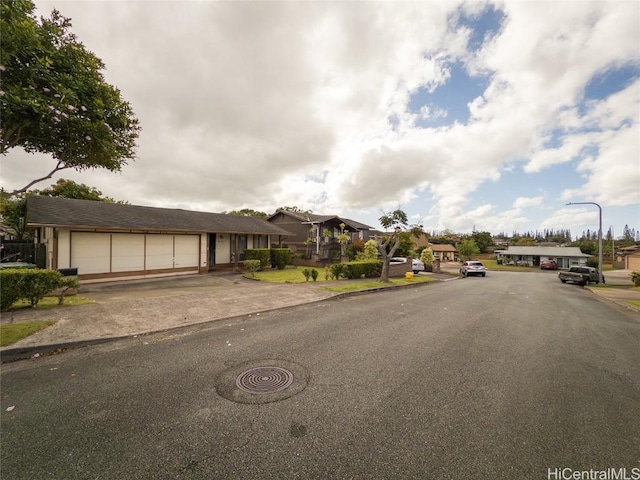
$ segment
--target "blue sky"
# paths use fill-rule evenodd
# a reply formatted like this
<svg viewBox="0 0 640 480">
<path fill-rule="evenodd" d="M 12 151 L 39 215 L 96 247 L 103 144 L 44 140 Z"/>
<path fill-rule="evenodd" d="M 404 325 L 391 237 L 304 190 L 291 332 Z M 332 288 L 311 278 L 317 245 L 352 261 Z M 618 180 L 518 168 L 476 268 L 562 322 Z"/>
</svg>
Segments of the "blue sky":
<svg viewBox="0 0 640 480">
<path fill-rule="evenodd" d="M 640 18 L 640 3 L 624 1 L 493 2 L 489 1 L 357 2 L 212 2 L 48 1 L 37 2 L 40 15 L 55 8 L 72 20 L 74 34 L 106 63 L 105 79 L 118 87 L 136 112 L 142 126 L 137 159 L 117 174 L 99 171 L 67 172 L 59 176 L 95 186 L 108 196 L 134 204 L 211 211 L 251 208 L 271 213 L 278 206 L 293 205 L 322 214 L 339 214 L 377 227 L 380 214 L 400 208 L 429 231 L 450 230 L 461 233 L 477 230 L 508 233 L 567 228 L 575 235 L 598 228 L 598 209 L 593 205 L 565 206 L 569 202 L 598 202 L 603 208 L 603 229 L 620 235 L 625 224 L 640 231 Z M 14 150 L 2 159 L 1 185 L 10 190 L 50 171 L 52 159 Z"/>
</svg>

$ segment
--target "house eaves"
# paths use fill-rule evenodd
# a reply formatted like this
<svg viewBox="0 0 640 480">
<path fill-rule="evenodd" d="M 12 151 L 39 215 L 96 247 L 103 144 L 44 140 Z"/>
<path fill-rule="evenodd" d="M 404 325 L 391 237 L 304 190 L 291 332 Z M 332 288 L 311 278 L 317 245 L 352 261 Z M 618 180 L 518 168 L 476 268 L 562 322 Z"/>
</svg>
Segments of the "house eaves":
<svg viewBox="0 0 640 480">
<path fill-rule="evenodd" d="M 28 196 L 26 224 L 31 227 L 40 227 L 44 226 L 89 229 L 104 229 L 124 231 L 163 231 L 205 233 L 211 232 L 224 233 L 290 236 L 291 233 L 260 218 L 225 214 L 161 208 L 42 196 Z"/>
</svg>

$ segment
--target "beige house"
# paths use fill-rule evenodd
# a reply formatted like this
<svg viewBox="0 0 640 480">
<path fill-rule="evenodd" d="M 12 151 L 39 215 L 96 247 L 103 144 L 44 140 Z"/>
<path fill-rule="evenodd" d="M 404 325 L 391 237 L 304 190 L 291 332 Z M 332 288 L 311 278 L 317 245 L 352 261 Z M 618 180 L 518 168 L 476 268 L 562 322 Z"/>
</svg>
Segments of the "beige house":
<svg viewBox="0 0 640 480">
<path fill-rule="evenodd" d="M 35 229 L 36 242 L 46 245 L 46 267 L 54 269 L 76 269 L 80 280 L 138 278 L 203 273 L 219 269 L 238 267 L 244 256 L 244 251 L 249 248 L 269 248 L 279 245 L 289 232 L 260 218 L 204 212 L 159 208 L 41 196 L 29 196 L 27 200 L 27 226 Z"/>
</svg>

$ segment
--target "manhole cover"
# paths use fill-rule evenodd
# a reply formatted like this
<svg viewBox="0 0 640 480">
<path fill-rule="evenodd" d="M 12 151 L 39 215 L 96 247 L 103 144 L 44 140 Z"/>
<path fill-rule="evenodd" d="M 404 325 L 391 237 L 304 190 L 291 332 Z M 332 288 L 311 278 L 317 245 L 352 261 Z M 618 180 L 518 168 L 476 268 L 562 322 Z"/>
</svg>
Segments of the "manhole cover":
<svg viewBox="0 0 640 480">
<path fill-rule="evenodd" d="M 236 382 L 237 387 L 243 391 L 249 393 L 258 394 L 273 393 L 281 391 L 289 387 L 293 382 L 294 378 L 291 372 L 283 368 L 272 366 L 253 368 L 242 373 L 237 377 Z"/>
<path fill-rule="evenodd" d="M 221 372 L 216 379 L 216 392 L 222 397 L 235 402 L 251 404 L 263 404 L 283 400 L 299 393 L 305 389 L 309 380 L 308 375 L 304 368 L 296 363 L 280 359 L 269 359 L 244 362 Z"/>
</svg>

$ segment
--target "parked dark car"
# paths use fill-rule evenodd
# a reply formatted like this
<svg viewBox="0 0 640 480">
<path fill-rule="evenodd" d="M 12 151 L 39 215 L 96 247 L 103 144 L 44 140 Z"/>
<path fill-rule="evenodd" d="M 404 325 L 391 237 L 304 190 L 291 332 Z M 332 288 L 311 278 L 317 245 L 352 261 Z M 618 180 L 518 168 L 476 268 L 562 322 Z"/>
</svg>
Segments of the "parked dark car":
<svg viewBox="0 0 640 480">
<path fill-rule="evenodd" d="M 544 269 L 548 270 L 557 270 L 557 264 L 555 261 L 551 260 L 545 260 L 540 263 L 540 267 L 543 271 Z"/>
<path fill-rule="evenodd" d="M 558 277 L 562 283 L 576 283 L 584 286 L 591 282 L 598 284 L 600 282 L 598 269 L 586 266 L 573 266 L 568 271 L 559 273 Z M 603 283 L 606 281 L 603 275 Z"/>
</svg>

